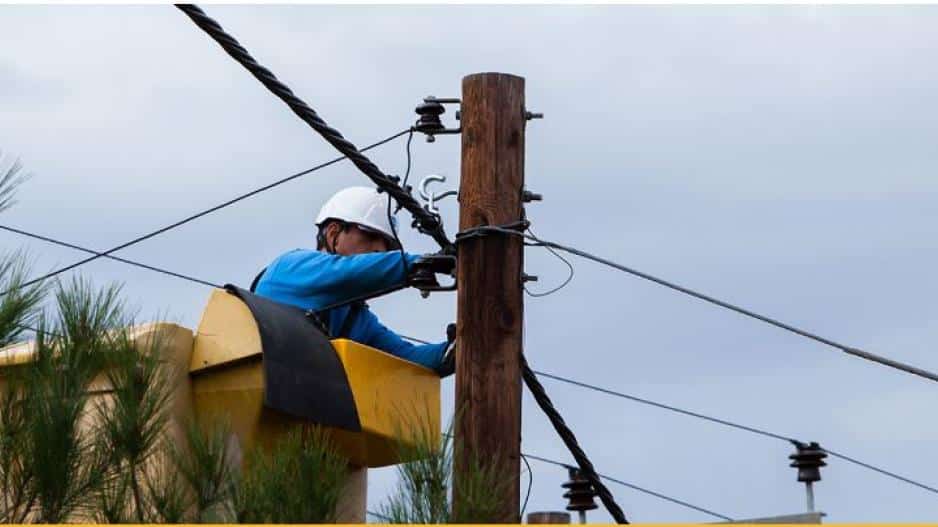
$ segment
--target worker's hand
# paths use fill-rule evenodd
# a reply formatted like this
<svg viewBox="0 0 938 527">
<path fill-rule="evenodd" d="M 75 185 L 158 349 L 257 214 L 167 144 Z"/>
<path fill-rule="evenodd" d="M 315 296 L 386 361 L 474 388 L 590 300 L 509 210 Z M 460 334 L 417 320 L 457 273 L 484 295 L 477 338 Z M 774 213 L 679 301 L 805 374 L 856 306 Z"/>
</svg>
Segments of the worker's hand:
<svg viewBox="0 0 938 527">
<path fill-rule="evenodd" d="M 441 362 L 436 371 L 441 378 L 451 375 L 455 372 L 456 338 L 456 324 L 452 323 L 447 326 L 446 330 L 448 343 Z"/>
</svg>

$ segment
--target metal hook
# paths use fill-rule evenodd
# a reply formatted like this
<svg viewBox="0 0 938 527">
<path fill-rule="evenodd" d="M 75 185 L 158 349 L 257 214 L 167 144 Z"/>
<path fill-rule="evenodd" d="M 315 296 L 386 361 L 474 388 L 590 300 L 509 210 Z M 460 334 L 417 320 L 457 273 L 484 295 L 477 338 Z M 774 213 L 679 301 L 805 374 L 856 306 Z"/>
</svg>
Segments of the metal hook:
<svg viewBox="0 0 938 527">
<path fill-rule="evenodd" d="M 446 176 L 435 174 L 430 174 L 422 179 L 418 186 L 419 194 L 424 201 L 428 203 L 426 207 L 432 213 L 439 215 L 439 210 L 435 203 L 449 196 L 457 196 L 459 191 L 453 190 L 446 191 L 440 194 L 434 194 L 427 191 L 427 185 L 433 182 L 446 182 Z"/>
</svg>

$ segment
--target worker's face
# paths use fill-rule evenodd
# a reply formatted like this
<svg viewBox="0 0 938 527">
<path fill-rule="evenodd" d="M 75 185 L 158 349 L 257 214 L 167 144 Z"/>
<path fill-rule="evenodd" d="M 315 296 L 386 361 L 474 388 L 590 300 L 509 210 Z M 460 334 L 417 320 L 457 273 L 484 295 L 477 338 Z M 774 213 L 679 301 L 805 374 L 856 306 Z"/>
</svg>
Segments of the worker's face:
<svg viewBox="0 0 938 527">
<path fill-rule="evenodd" d="M 351 255 L 378 252 L 385 252 L 390 250 L 390 245 L 386 238 L 376 233 L 364 230 L 352 224 L 346 225 L 344 229 L 339 223 L 333 223 L 327 226 L 325 240 L 327 250 L 336 254 L 347 256 Z"/>
</svg>

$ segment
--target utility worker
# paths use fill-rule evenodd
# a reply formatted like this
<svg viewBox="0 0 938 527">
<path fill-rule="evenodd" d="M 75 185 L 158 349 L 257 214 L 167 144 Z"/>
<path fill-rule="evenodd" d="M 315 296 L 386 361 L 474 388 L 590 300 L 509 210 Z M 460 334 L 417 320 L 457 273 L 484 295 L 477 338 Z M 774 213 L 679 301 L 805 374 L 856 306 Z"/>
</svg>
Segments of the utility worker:
<svg viewBox="0 0 938 527">
<path fill-rule="evenodd" d="M 416 346 L 381 324 L 363 301 L 321 311 L 330 306 L 396 286 L 406 284 L 416 269 L 426 268 L 423 257 L 401 251 L 391 222 L 395 220 L 389 214 L 389 196 L 367 187 L 350 187 L 340 191 L 327 201 L 318 214 L 315 224 L 318 228 L 316 250 L 295 249 L 278 257 L 256 277 L 251 289 L 261 296 L 280 302 L 316 312 L 333 338 L 347 338 L 435 370 L 442 376 L 452 373 L 454 328 L 448 328 L 448 341 Z M 432 270 L 436 272 L 452 272 L 452 267 L 441 269 L 437 260 Z"/>
</svg>

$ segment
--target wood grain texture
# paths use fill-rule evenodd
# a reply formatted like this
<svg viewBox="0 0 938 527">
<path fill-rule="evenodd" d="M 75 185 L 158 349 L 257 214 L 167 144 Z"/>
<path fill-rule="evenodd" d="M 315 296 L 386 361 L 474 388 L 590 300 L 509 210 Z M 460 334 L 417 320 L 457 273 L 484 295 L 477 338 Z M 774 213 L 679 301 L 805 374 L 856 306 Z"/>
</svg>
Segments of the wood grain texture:
<svg viewBox="0 0 938 527">
<path fill-rule="evenodd" d="M 503 505 L 497 517 L 473 519 L 493 523 L 519 523 L 521 395 L 520 354 L 522 349 L 523 307 L 522 285 L 523 245 L 520 237 L 493 235 L 460 241 L 458 257 L 458 349 L 456 373 L 456 479 L 454 489 L 454 505 L 458 511 L 461 505 L 459 476 L 473 461 L 494 467 L 505 481 Z M 498 73 L 481 73 L 464 77 L 461 109 L 462 143 L 461 185 L 459 194 L 461 230 L 483 225 L 502 225 L 516 222 L 523 218 L 522 195 L 524 180 L 524 78 Z"/>
</svg>

